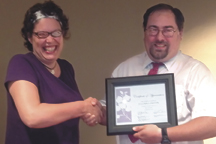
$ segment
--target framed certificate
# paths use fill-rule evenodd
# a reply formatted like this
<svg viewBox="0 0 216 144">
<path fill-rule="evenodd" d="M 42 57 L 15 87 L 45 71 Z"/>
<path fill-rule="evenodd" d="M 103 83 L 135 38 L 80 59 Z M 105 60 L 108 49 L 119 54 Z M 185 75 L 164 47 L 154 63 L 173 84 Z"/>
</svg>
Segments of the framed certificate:
<svg viewBox="0 0 216 144">
<path fill-rule="evenodd" d="M 174 74 L 160 74 L 158 75 L 152 75 L 129 77 L 107 78 L 106 81 L 106 91 L 107 113 L 107 135 L 133 134 L 134 132 L 132 129 L 132 127 L 141 125 L 154 124 L 161 128 L 165 127 L 169 127 L 177 125 L 177 114 L 175 94 Z"/>
</svg>

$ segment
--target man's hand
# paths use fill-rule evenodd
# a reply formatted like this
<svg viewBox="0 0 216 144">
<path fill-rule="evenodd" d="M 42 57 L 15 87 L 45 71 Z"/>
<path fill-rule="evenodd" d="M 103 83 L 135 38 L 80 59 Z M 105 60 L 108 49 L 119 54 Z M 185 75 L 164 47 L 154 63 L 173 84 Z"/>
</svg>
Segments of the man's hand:
<svg viewBox="0 0 216 144">
<path fill-rule="evenodd" d="M 149 144 L 154 143 L 160 143 L 162 139 L 161 128 L 160 128 L 155 125 L 142 125 L 144 126 L 139 126 L 133 127 L 133 130 L 137 132 L 137 133 L 134 134 L 134 137 L 139 138 L 141 141 Z"/>
<path fill-rule="evenodd" d="M 85 100 L 86 102 L 90 103 L 92 108 L 94 109 L 90 110 L 89 108 L 88 112 L 89 113 L 87 113 L 81 117 L 84 122 L 88 125 L 90 126 L 94 126 L 101 122 L 103 117 L 102 106 L 98 100 L 94 98 L 89 98 Z"/>
</svg>

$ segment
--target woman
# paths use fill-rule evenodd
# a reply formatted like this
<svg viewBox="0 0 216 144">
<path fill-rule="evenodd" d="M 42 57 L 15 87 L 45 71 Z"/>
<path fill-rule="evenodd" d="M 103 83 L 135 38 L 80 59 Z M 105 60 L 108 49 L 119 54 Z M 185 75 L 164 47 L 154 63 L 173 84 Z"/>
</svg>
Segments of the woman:
<svg viewBox="0 0 216 144">
<path fill-rule="evenodd" d="M 67 37 L 68 31 L 68 21 L 61 8 L 51 1 L 47 1 L 47 2 L 35 4 L 26 13 L 22 30 L 22 35 L 25 40 L 24 44 L 30 52 L 26 54 L 15 55 L 11 60 L 9 64 L 5 84 L 8 94 L 8 114 L 7 121 L 6 144 L 79 144 L 79 132 L 78 128 L 79 122 L 79 117 L 91 114 L 95 115 L 98 121 L 101 113 L 100 110 L 100 104 L 92 107 L 92 102 L 97 102 L 94 98 L 89 98 L 83 101 L 74 78 L 74 71 L 72 65 L 65 60 L 59 58 L 63 48 L 63 39 Z M 95 118 L 95 123 L 97 122 Z"/>
</svg>

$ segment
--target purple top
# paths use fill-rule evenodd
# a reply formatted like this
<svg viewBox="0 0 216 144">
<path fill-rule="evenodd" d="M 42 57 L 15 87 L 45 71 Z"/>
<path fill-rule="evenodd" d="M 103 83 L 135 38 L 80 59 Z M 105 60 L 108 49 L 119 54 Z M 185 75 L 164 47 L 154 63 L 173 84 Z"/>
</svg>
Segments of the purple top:
<svg viewBox="0 0 216 144">
<path fill-rule="evenodd" d="M 31 53 L 15 55 L 11 60 L 9 64 L 6 78 L 5 82 L 5 86 L 7 90 L 8 106 L 7 118 L 6 137 L 5 144 L 79 144 L 79 128 L 78 130 L 79 122 L 79 118 L 72 119 L 56 125 L 50 127 L 44 128 L 40 128 L 36 129 L 27 127 L 21 120 L 12 98 L 8 90 L 8 82 L 13 81 L 21 80 L 25 80 L 31 82 L 37 86 L 39 93 L 41 103 L 63 103 L 83 100 L 79 92 L 74 76 L 74 71 L 72 65 L 67 61 L 62 59 L 58 59 L 57 61 L 61 69 L 61 74 L 59 78 L 57 78 L 48 71 L 43 65 L 35 56 L 34 54 L 30 52 Z"/>
</svg>

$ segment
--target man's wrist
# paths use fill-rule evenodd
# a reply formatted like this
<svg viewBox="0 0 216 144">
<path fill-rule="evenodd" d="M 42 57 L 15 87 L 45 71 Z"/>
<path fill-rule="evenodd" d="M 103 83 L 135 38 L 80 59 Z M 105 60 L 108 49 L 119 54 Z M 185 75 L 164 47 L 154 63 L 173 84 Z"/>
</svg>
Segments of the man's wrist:
<svg viewBox="0 0 216 144">
<path fill-rule="evenodd" d="M 171 142 L 168 136 L 167 132 L 167 128 L 161 128 L 161 132 L 162 136 L 161 144 L 171 144 Z"/>
</svg>

